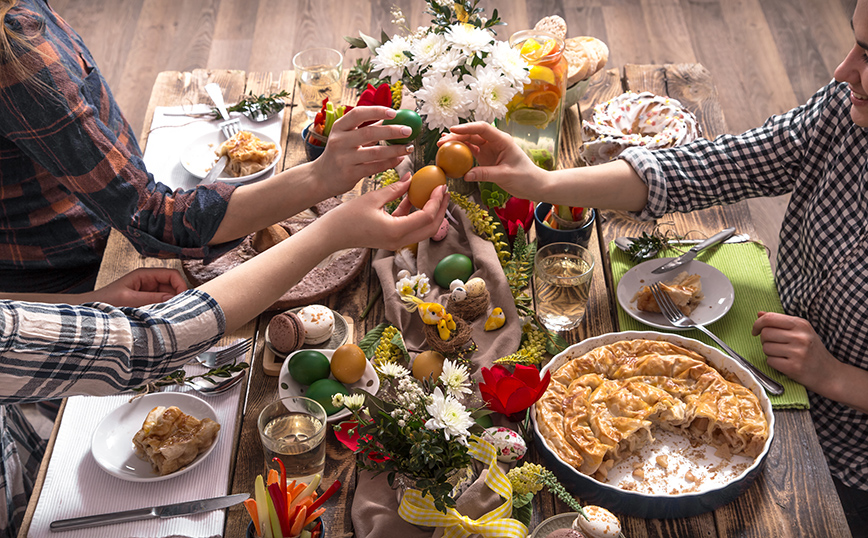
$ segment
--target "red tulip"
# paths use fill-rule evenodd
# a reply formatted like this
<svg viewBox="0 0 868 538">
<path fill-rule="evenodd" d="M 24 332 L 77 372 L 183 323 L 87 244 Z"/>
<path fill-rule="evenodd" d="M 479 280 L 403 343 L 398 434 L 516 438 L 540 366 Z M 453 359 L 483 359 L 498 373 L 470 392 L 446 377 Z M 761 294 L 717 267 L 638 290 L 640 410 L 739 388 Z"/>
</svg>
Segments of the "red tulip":
<svg viewBox="0 0 868 538">
<path fill-rule="evenodd" d="M 371 84 L 368 84 L 366 89 L 361 93 L 356 106 L 380 106 L 391 107 L 393 102 L 391 88 L 388 83 L 383 83 L 375 89 Z"/>
<path fill-rule="evenodd" d="M 508 369 L 501 365 L 495 365 L 492 369 L 481 368 L 484 383 L 478 385 L 487 406 L 490 410 L 507 415 L 509 419 L 515 422 L 519 422 L 523 420 L 527 409 L 531 406 L 542 396 L 550 382 L 550 371 L 540 380 L 539 370 L 534 367 L 521 365 L 516 365 L 514 372 L 510 373 Z"/>
<path fill-rule="evenodd" d="M 370 450 L 368 447 L 360 447 L 359 441 L 362 439 L 358 432 L 358 423 L 355 421 L 345 421 L 340 423 L 340 429 L 335 429 L 334 432 L 337 439 L 339 441 L 355 453 L 366 453 L 369 459 L 375 462 L 381 463 L 390 459 L 389 457 L 381 453 Z M 367 436 L 363 439 L 370 442 L 371 436 Z"/>
<path fill-rule="evenodd" d="M 514 197 L 510 197 L 503 207 L 494 209 L 505 228 L 510 239 L 514 238 L 518 231 L 518 227 L 521 225 L 526 232 L 529 228 L 533 217 L 534 205 L 531 201 Z"/>
</svg>

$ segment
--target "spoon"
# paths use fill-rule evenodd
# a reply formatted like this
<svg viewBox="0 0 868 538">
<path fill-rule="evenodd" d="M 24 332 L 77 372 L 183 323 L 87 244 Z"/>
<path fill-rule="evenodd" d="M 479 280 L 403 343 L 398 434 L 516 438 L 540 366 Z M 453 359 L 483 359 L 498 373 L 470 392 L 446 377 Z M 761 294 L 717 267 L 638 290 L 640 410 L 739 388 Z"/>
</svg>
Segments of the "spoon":
<svg viewBox="0 0 868 538">
<path fill-rule="evenodd" d="M 215 384 L 210 383 L 206 380 L 199 378 L 188 382 L 186 384 L 204 396 L 212 396 L 220 394 L 229 390 L 239 383 L 244 377 L 245 370 L 229 378 L 222 379 Z"/>
<path fill-rule="evenodd" d="M 261 110 L 256 104 L 250 105 L 250 110 L 244 110 L 242 113 L 254 122 L 264 122 L 276 116 L 285 107 L 278 107 L 266 113 Z"/>
<path fill-rule="evenodd" d="M 639 238 L 623 236 L 615 239 L 614 242 L 617 247 L 623 251 L 628 252 L 632 243 Z M 750 238 L 748 234 L 736 234 L 724 241 L 724 243 L 740 243 L 748 241 Z M 660 251 L 656 249 L 650 249 L 637 256 L 637 260 L 644 260 L 652 258 Z M 668 244 L 698 244 L 706 239 L 690 239 L 688 240 L 670 240 Z"/>
</svg>

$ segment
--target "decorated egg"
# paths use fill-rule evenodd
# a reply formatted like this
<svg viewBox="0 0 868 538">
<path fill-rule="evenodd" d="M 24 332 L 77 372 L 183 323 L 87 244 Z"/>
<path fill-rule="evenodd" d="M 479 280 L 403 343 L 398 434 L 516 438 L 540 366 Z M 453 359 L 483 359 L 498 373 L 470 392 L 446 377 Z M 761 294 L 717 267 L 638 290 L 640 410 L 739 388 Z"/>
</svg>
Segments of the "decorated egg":
<svg viewBox="0 0 868 538">
<path fill-rule="evenodd" d="M 346 344 L 339 347 L 334 351 L 330 364 L 331 373 L 337 380 L 343 383 L 354 383 L 360 380 L 364 373 L 367 365 L 367 360 L 364 352 L 358 345 L 352 344 Z"/>
<path fill-rule="evenodd" d="M 459 302 L 464 301 L 467 297 L 467 292 L 465 288 L 460 286 L 453 289 L 450 295 L 451 300 L 455 302 Z"/>
<path fill-rule="evenodd" d="M 483 279 L 478 277 L 474 277 L 465 283 L 464 288 L 466 289 L 468 296 L 473 297 L 479 296 L 483 294 L 486 289 L 486 285 Z"/>
<path fill-rule="evenodd" d="M 405 144 L 415 139 L 418 135 L 422 126 L 422 121 L 420 117 L 415 111 L 408 109 L 399 109 L 395 118 L 383 120 L 383 125 L 405 125 L 411 127 L 412 131 L 410 135 L 404 138 L 387 140 L 389 144 Z"/>
<path fill-rule="evenodd" d="M 617 538 L 621 533 L 621 526 L 619 520 L 609 511 L 604 508 L 597 506 L 585 506 L 584 509 L 588 519 L 586 519 L 580 514 L 573 523 L 573 528 L 580 531 L 590 538 Z"/>
<path fill-rule="evenodd" d="M 463 281 L 459 279 L 455 279 L 450 283 L 449 288 L 452 291 L 459 287 L 463 287 L 464 286 L 464 282 Z"/>
<path fill-rule="evenodd" d="M 468 256 L 458 253 L 445 256 L 436 266 L 434 272 L 434 281 L 442 288 L 448 288 L 451 282 L 456 279 L 467 281 L 473 272 L 473 262 Z"/>
<path fill-rule="evenodd" d="M 439 241 L 443 240 L 447 236 L 449 228 L 449 224 L 446 218 L 444 218 L 438 230 L 432 238 L 435 241 Z"/>
<path fill-rule="evenodd" d="M 463 143 L 459 141 L 448 141 L 439 147 L 435 160 L 435 164 L 442 169 L 447 176 L 453 178 L 461 178 L 473 167 L 474 159 L 471 150 Z"/>
<path fill-rule="evenodd" d="M 420 169 L 411 177 L 409 190 L 407 196 L 414 207 L 422 209 L 429 199 L 434 189 L 441 185 L 446 185 L 446 177 L 442 170 L 438 167 L 433 165 L 428 165 Z"/>
<path fill-rule="evenodd" d="M 332 398 L 335 394 L 340 393 L 347 397 L 349 392 L 344 385 L 337 381 L 329 378 L 325 378 L 316 381 L 309 387 L 305 396 L 318 402 L 324 409 L 328 415 L 332 415 L 342 409 L 333 405 Z"/>
<path fill-rule="evenodd" d="M 509 463 L 513 462 L 523 457 L 527 451 L 527 444 L 520 434 L 513 430 L 505 427 L 489 427 L 483 431 L 482 438 L 492 444 L 496 450 L 498 461 Z"/>
</svg>

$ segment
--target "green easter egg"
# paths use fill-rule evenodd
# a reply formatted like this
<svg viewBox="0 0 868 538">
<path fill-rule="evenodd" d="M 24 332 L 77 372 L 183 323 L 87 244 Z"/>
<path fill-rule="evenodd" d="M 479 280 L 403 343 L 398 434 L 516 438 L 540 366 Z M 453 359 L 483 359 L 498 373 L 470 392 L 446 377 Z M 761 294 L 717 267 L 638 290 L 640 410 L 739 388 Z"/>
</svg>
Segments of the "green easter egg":
<svg viewBox="0 0 868 538">
<path fill-rule="evenodd" d="M 289 360 L 288 369 L 291 376 L 295 381 L 302 385 L 310 385 L 316 381 L 329 377 L 330 373 L 330 364 L 328 359 L 322 352 L 311 350 L 303 350 L 292 355 Z"/>
<path fill-rule="evenodd" d="M 472 274 L 474 269 L 472 260 L 464 254 L 455 253 L 447 256 L 440 261 L 436 266 L 434 272 L 434 281 L 442 288 L 449 289 L 450 284 L 454 279 L 459 279 L 465 282 L 469 279 Z"/>
<path fill-rule="evenodd" d="M 336 380 L 326 378 L 318 380 L 311 384 L 306 393 L 305 396 L 318 402 L 324 409 L 329 416 L 343 409 L 335 407 L 332 403 L 332 396 L 338 393 L 343 393 L 346 397 L 349 393 L 345 386 Z"/>
<path fill-rule="evenodd" d="M 383 125 L 405 125 L 411 127 L 412 133 L 407 137 L 399 139 L 391 139 L 386 142 L 392 144 L 406 144 L 413 140 L 418 136 L 422 126 L 422 122 L 421 118 L 415 111 L 408 109 L 399 109 L 395 118 L 383 120 Z"/>
</svg>

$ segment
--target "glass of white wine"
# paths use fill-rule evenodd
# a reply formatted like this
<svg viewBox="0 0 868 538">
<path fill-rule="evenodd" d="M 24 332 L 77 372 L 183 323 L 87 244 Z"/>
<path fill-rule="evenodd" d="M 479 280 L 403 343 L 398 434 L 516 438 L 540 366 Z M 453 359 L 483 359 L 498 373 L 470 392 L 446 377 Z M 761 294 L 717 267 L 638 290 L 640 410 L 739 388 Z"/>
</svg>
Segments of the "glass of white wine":
<svg viewBox="0 0 868 538">
<path fill-rule="evenodd" d="M 587 308 L 590 291 L 592 275 L 595 263 L 592 253 L 583 247 L 573 243 L 551 243 L 540 248 L 536 253 L 534 265 L 533 295 L 538 319 L 548 329 L 554 331 L 566 331 L 575 327 L 583 320 Z"/>
<path fill-rule="evenodd" d="M 282 398 L 270 404 L 263 409 L 258 418 L 258 428 L 265 455 L 265 475 L 271 467 L 279 470 L 279 465 L 272 460 L 277 457 L 283 462 L 288 480 L 297 480 L 309 483 L 313 476 L 324 472 L 326 447 L 325 443 L 327 419 L 325 410 L 317 401 L 300 396 Z"/>
<path fill-rule="evenodd" d="M 340 105 L 342 96 L 342 68 L 343 56 L 339 51 L 329 48 L 312 48 L 297 53 L 293 58 L 293 65 L 300 95 L 300 100 L 309 118 L 313 119 L 322 107 L 323 100 L 327 97 L 332 104 L 336 107 Z"/>
</svg>

